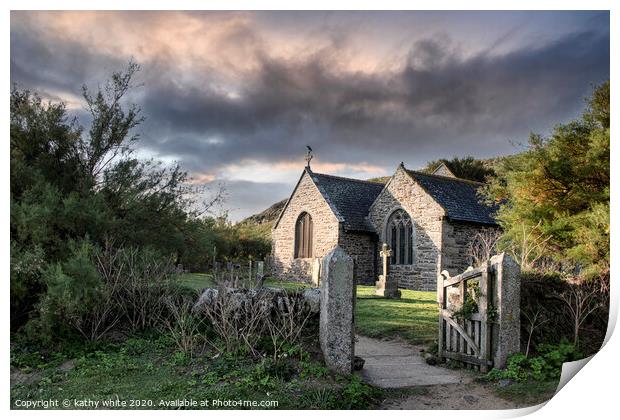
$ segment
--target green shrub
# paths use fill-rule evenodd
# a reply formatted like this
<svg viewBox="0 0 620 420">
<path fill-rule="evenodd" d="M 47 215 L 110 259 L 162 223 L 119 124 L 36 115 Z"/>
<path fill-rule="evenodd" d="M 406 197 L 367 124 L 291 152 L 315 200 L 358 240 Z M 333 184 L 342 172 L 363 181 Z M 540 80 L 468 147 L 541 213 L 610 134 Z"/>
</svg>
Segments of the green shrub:
<svg viewBox="0 0 620 420">
<path fill-rule="evenodd" d="M 558 344 L 565 340 L 574 339 L 574 325 L 571 314 L 566 305 L 559 297 L 568 293 L 574 288 L 579 286 L 566 281 L 566 276 L 556 272 L 523 271 L 521 275 L 521 293 L 520 298 L 522 338 L 522 348 L 526 349 L 529 336 L 528 327 L 530 323 L 527 314 L 533 314 L 539 311 L 546 321 L 537 326 L 532 333 L 531 343 L 543 343 Z M 593 354 L 600 349 L 605 335 L 609 315 L 608 314 L 609 304 L 605 294 L 599 294 L 597 301 L 600 305 L 589 316 L 584 319 L 579 336 L 579 350 L 588 355 Z"/>
<path fill-rule="evenodd" d="M 37 323 L 29 329 L 30 333 L 35 333 L 44 341 L 53 341 L 59 338 L 68 338 L 73 334 L 78 333 L 84 337 L 92 340 L 99 339 L 107 331 L 117 323 L 117 319 L 111 290 L 107 287 L 92 260 L 95 251 L 93 245 L 86 240 L 72 245 L 72 254 L 66 262 L 53 264 L 48 267 L 43 274 L 43 278 L 46 285 L 46 292 L 39 305 L 39 318 Z"/>
<path fill-rule="evenodd" d="M 374 400 L 375 402 L 380 394 L 379 390 L 365 383 L 357 376 L 353 375 L 348 383 L 341 391 L 339 400 L 340 408 L 347 409 L 360 409 L 367 408 L 372 405 Z"/>
<path fill-rule="evenodd" d="M 320 388 L 316 389 L 311 389 L 303 393 L 300 398 L 300 406 L 305 409 L 326 409 L 335 408 L 337 405 L 337 394 L 332 389 L 326 388 Z"/>
<path fill-rule="evenodd" d="M 93 341 L 99 340 L 113 329 L 135 333 L 165 326 L 168 320 L 176 325 L 175 311 L 179 302 L 194 302 L 197 297 L 196 291 L 179 285 L 174 266 L 169 258 L 163 258 L 146 249 L 117 249 L 107 246 L 103 249 L 97 248 L 87 240 L 72 244 L 72 253 L 65 262 L 49 265 L 42 275 L 46 288 L 38 307 L 38 316 L 29 322 L 26 330 L 31 338 L 47 343 L 68 341 L 77 336 Z"/>
<path fill-rule="evenodd" d="M 510 379 L 520 382 L 531 380 L 536 381 L 542 381 L 556 379 L 560 376 L 563 363 L 579 359 L 582 355 L 575 349 L 574 345 L 566 341 L 563 341 L 559 344 L 542 344 L 537 347 L 537 356 L 528 358 L 523 354 L 519 353 L 510 357 L 507 362 L 507 366 L 505 370 L 493 369 L 489 372 L 488 377 L 493 380 L 504 379 Z"/>
<path fill-rule="evenodd" d="M 42 248 L 38 246 L 29 249 L 21 248 L 15 241 L 11 240 L 10 257 L 10 296 L 11 318 L 11 330 L 15 331 L 27 321 L 30 313 L 35 307 L 38 297 L 43 289 L 43 284 L 40 277 L 46 266 L 45 256 Z"/>
</svg>

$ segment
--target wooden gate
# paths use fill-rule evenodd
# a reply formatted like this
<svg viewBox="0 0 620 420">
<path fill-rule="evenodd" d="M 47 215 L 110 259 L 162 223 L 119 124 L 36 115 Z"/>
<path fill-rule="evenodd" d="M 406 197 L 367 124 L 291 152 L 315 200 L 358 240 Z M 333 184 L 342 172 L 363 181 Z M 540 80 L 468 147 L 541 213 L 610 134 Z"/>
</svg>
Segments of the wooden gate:
<svg viewBox="0 0 620 420">
<path fill-rule="evenodd" d="M 469 269 L 456 277 L 448 277 L 448 272 L 444 271 L 438 280 L 439 324 L 439 336 L 438 347 L 439 357 L 463 362 L 482 371 L 487 371 L 489 367 L 493 365 L 493 353 L 492 345 L 493 341 L 494 301 L 493 279 L 494 271 L 488 262 L 474 269 Z"/>
</svg>

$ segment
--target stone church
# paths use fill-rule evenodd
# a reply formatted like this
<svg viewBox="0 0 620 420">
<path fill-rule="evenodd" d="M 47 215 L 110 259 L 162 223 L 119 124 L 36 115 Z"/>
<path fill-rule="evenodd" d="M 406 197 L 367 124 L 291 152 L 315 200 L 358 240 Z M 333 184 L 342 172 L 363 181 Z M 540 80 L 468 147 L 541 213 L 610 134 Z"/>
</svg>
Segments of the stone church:
<svg viewBox="0 0 620 420">
<path fill-rule="evenodd" d="M 399 287 L 416 290 L 436 290 L 437 275 L 446 269 L 453 275 L 466 269 L 470 263 L 467 252 L 471 239 L 481 230 L 499 228 L 493 216 L 496 208 L 481 203 L 477 190 L 483 184 L 455 177 L 443 163 L 431 174 L 406 169 L 402 163 L 386 184 L 317 173 L 306 167 L 274 226 L 272 233 L 272 251 L 274 275 L 280 278 L 297 281 L 318 281 L 321 259 L 338 244 L 354 259 L 354 279 L 359 284 L 374 284 L 381 272 L 380 249 L 385 242 L 392 250 L 389 262 L 389 273 L 398 279 Z"/>
</svg>

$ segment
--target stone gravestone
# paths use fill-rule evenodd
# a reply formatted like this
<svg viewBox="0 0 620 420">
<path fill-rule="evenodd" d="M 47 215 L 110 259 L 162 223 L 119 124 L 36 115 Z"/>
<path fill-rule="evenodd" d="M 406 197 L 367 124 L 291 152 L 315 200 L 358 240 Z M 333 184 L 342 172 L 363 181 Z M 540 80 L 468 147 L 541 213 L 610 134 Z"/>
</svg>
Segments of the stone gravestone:
<svg viewBox="0 0 620 420">
<path fill-rule="evenodd" d="M 264 261 L 258 261 L 257 264 L 257 274 L 256 272 L 257 279 L 261 279 L 264 275 Z"/>
<path fill-rule="evenodd" d="M 323 260 L 320 287 L 320 323 L 319 330 L 321 347 L 327 367 L 339 373 L 349 374 L 353 371 L 354 349 L 354 310 L 356 294 L 355 285 L 353 277 L 353 259 L 337 245 Z"/>
<path fill-rule="evenodd" d="M 319 258 L 315 258 L 313 263 L 312 274 L 312 285 L 315 287 L 319 287 L 320 283 L 321 269 L 321 259 Z"/>
<path fill-rule="evenodd" d="M 389 275 L 388 270 L 388 261 L 392 251 L 389 249 L 388 245 L 384 243 L 380 252 L 380 255 L 382 259 L 383 270 L 383 274 L 379 276 L 379 281 L 376 282 L 376 289 L 375 294 L 387 298 L 397 299 L 401 297 L 401 293 L 398 287 L 398 280 L 394 277 Z"/>
</svg>

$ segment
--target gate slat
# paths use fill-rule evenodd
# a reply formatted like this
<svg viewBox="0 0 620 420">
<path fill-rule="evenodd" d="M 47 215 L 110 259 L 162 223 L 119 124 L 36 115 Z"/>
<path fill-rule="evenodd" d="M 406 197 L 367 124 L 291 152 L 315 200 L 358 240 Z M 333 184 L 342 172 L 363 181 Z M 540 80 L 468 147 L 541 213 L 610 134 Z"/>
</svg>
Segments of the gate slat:
<svg viewBox="0 0 620 420">
<path fill-rule="evenodd" d="M 489 293 L 493 293 L 490 276 L 488 262 L 475 269 L 466 272 L 454 277 L 448 278 L 444 275 L 438 278 L 439 328 L 439 356 L 443 358 L 462 361 L 469 366 L 486 372 L 491 362 L 491 333 L 488 321 L 487 309 L 493 298 Z M 467 298 L 467 281 L 479 281 L 480 296 L 476 297 L 478 305 L 478 313 L 472 314 L 465 319 L 459 320 L 454 317 L 453 309 L 448 310 L 447 295 L 447 287 L 458 287 L 459 293 L 457 304 L 463 305 Z"/>
</svg>

